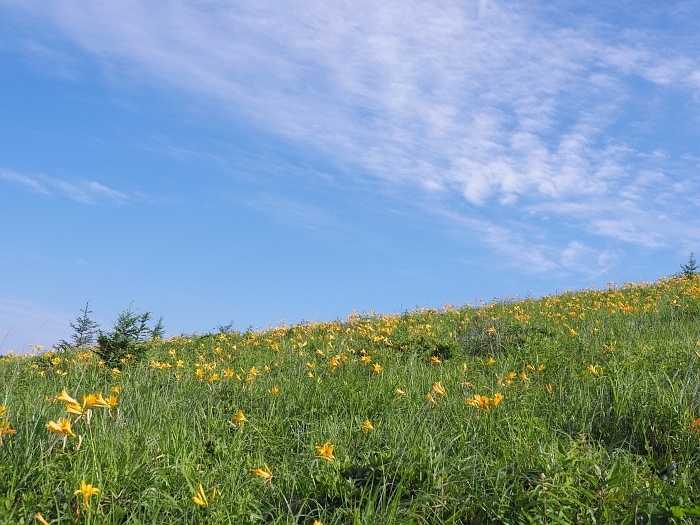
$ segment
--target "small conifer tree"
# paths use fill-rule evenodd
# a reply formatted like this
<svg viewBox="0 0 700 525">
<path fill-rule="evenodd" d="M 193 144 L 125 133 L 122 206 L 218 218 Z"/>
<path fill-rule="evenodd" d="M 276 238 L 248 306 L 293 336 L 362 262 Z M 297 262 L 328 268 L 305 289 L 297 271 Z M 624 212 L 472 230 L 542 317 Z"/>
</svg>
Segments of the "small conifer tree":
<svg viewBox="0 0 700 525">
<path fill-rule="evenodd" d="M 691 252 L 689 257 L 688 264 L 681 264 L 681 270 L 682 268 L 681 277 L 691 278 L 698 274 L 698 266 L 693 252 Z"/>
<path fill-rule="evenodd" d="M 86 300 L 86 306 L 80 311 L 82 315 L 74 321 L 69 322 L 70 327 L 74 330 L 71 337 L 72 341 L 70 342 L 62 340 L 55 345 L 56 349 L 61 350 L 65 350 L 70 348 L 83 349 L 92 346 L 95 342 L 97 333 L 99 332 L 99 323 L 92 320 L 88 315 L 92 313 L 89 309 L 89 300 Z"/>
</svg>

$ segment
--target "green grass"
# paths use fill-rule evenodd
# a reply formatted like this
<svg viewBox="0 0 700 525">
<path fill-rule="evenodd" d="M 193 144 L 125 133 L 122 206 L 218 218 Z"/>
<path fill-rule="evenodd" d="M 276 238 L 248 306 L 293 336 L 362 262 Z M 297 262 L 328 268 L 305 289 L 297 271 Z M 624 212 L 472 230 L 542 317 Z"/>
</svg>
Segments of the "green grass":
<svg viewBox="0 0 700 525">
<path fill-rule="evenodd" d="M 335 524 L 442 523 L 689 523 L 700 515 L 700 427 L 691 427 L 700 414 L 700 281 L 693 278 L 570 293 L 536 299 L 502 301 L 483 306 L 413 311 L 391 316 L 354 316 L 344 322 L 310 323 L 258 332 L 184 336 L 147 343 L 143 359 L 123 362 L 120 373 L 106 368 L 91 351 L 0 357 L 0 401 L 9 430 L 0 447 L 0 523 L 35 523 L 38 511 L 48 523 L 311 523 Z M 66 404 L 55 399 L 63 388 L 79 401 L 87 394 L 117 395 L 115 408 L 92 408 L 91 420 L 65 413 Z M 75 437 L 52 434 L 46 425 L 70 416 Z M 207 497 L 216 489 L 214 499 L 202 507 L 193 501 L 201 483 Z M 84 503 L 80 494 L 81 480 L 100 489 Z M 331 442 L 334 460 L 320 458 L 316 447 Z M 268 464 L 273 476 L 269 481 L 251 471 Z M 247 421 L 236 422 L 240 410 Z M 362 428 L 367 419 L 375 430 Z"/>
</svg>

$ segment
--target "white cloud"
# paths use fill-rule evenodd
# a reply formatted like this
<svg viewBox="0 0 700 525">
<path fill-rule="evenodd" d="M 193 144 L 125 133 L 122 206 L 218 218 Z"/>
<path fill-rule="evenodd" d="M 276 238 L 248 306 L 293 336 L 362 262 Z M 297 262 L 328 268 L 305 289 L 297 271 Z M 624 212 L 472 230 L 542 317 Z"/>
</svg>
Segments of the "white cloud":
<svg viewBox="0 0 700 525">
<path fill-rule="evenodd" d="M 69 182 L 64 180 L 49 177 L 42 174 L 32 176 L 19 174 L 11 170 L 0 168 L 0 178 L 4 180 L 22 185 L 35 192 L 49 195 L 57 193 L 76 201 L 86 204 L 92 204 L 96 202 L 99 197 L 106 197 L 115 202 L 127 201 L 129 197 L 125 194 L 94 181 Z"/>
<path fill-rule="evenodd" d="M 348 1 L 344 2 L 294 1 L 281 4 L 246 1 L 236 3 L 128 0 L 88 3 L 0 0 L 7 9 L 20 10 L 56 29 L 99 60 L 109 78 L 171 85 L 268 130 L 324 151 L 350 170 L 361 169 L 391 184 L 421 188 L 428 194 L 461 195 L 474 207 L 500 207 L 550 213 L 578 224 L 571 229 L 654 248 L 667 244 L 661 228 L 672 227 L 675 235 L 689 237 L 696 225 L 677 220 L 671 224 L 651 218 L 669 211 L 659 196 L 688 199 L 677 187 L 693 188 L 692 176 L 684 166 L 655 178 L 659 162 L 637 146 L 633 135 L 615 130 L 627 108 L 644 110 L 644 100 L 637 100 L 640 83 L 647 82 L 671 97 L 686 96 L 689 103 L 698 88 L 698 45 L 686 38 L 675 48 L 673 34 L 659 40 L 650 28 L 613 28 L 600 24 L 557 26 L 534 6 L 507 2 Z M 482 237 L 506 237 L 540 269 L 566 266 L 584 251 L 579 240 L 563 249 L 540 241 L 512 224 L 484 223 L 474 217 L 462 225 L 490 232 Z M 14 182 L 62 193 L 84 203 L 99 195 L 119 200 L 125 195 L 95 183 L 79 184 L 28 178 Z"/>
</svg>

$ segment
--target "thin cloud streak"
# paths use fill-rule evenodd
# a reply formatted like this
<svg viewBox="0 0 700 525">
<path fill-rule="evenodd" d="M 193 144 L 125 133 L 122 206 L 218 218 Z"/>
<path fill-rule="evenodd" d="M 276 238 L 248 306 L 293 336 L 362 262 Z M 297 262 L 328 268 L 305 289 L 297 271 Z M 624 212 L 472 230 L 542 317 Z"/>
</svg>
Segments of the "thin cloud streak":
<svg viewBox="0 0 700 525">
<path fill-rule="evenodd" d="M 110 78 L 144 78 L 148 82 L 165 83 L 223 106 L 234 115 L 243 115 L 257 125 L 326 152 L 348 171 L 360 169 L 394 185 L 420 188 L 428 197 L 460 195 L 475 211 L 490 206 L 568 217 L 573 237 L 586 233 L 655 249 L 669 244 L 662 231 L 670 227 L 681 238 L 697 238 L 682 220 L 657 221 L 653 215 L 670 215 L 675 206 L 691 206 L 694 167 L 678 158 L 674 172 L 652 177 L 658 162 L 638 149 L 629 130 L 622 134 L 613 131 L 624 111 L 638 108 L 637 93 L 644 81 L 690 103 L 700 97 L 700 67 L 697 44 L 656 38 L 652 29 L 630 28 L 612 36 L 605 25 L 555 26 L 519 4 L 503 2 L 347 2 L 331 5 L 320 2 L 292 2 L 281 6 L 239 1 L 234 8 L 220 3 L 153 2 L 130 0 L 82 4 L 0 0 L 7 8 L 26 11 L 59 28 L 72 41 L 99 59 Z M 529 236 L 527 230 L 459 214 L 460 222 L 497 250 L 504 250 L 502 242 L 490 243 L 491 237 L 508 238 L 519 255 L 540 271 L 569 266 L 574 254 L 588 253 L 599 270 L 615 258 L 613 253 L 590 254 L 580 240 L 572 239 L 565 249 Z M 98 192 L 79 187 L 81 192 L 61 191 L 75 199 Z M 14 181 L 30 187 L 32 181 Z"/>
<path fill-rule="evenodd" d="M 99 198 L 105 198 L 117 203 L 129 200 L 127 195 L 95 181 L 83 181 L 75 183 L 42 175 L 31 176 L 19 174 L 11 170 L 2 168 L 0 172 L 0 179 L 19 184 L 34 192 L 49 195 L 57 193 L 78 202 L 85 204 L 95 204 Z"/>
</svg>

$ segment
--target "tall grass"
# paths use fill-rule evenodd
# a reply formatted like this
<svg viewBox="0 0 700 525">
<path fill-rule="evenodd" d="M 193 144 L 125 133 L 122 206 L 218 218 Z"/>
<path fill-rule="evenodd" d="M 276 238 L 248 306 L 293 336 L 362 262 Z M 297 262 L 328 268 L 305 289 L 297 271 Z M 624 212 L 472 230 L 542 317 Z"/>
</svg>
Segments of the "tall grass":
<svg viewBox="0 0 700 525">
<path fill-rule="evenodd" d="M 616 523 L 689 522 L 698 515 L 700 417 L 700 282 L 695 278 L 670 278 L 658 282 L 568 293 L 536 299 L 498 301 L 484 306 L 411 311 L 398 315 L 351 316 L 346 322 L 309 323 L 254 332 L 183 336 L 147 343 L 142 360 L 125 358 L 118 369 L 107 368 L 92 351 L 48 352 L 32 357 L 8 356 L 0 359 L 0 428 L 7 429 L 0 447 L 0 523 L 192 523 L 317 523 L 330 524 L 411 523 Z M 83 396 L 100 393 L 115 406 L 90 408 L 90 425 Z M 45 428 L 69 416 L 74 435 L 64 437 Z M 84 415 L 65 413 L 68 403 L 55 399 L 65 387 Z M 84 496 L 81 481 L 100 490 Z"/>
</svg>

